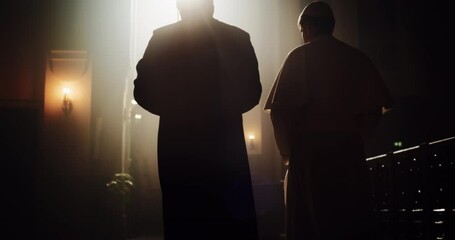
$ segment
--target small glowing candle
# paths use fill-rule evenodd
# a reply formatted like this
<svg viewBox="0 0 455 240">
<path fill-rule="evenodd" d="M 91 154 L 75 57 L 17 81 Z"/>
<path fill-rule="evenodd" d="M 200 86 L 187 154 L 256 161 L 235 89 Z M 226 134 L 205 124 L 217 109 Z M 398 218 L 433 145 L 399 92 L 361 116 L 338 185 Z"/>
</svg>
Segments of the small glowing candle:
<svg viewBox="0 0 455 240">
<path fill-rule="evenodd" d="M 63 87 L 64 100 L 67 100 L 69 97 L 70 92 L 71 94 L 71 89 L 66 87 L 64 89 Z"/>
</svg>

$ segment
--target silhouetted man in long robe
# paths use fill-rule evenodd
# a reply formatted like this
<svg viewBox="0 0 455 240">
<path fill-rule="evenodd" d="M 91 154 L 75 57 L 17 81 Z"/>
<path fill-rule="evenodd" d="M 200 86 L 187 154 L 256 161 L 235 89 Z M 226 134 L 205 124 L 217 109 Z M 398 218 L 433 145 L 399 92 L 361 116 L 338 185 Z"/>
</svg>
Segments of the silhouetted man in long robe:
<svg viewBox="0 0 455 240">
<path fill-rule="evenodd" d="M 178 0 L 177 4 L 182 20 L 176 23 L 155 30 L 143 56 L 137 66 L 137 78 L 134 82 L 134 96 L 139 105 L 154 114 L 160 116 L 158 139 L 158 167 L 163 200 L 164 229 L 165 239 L 257 239 L 257 226 L 251 179 L 242 122 L 242 114 L 248 111 L 258 104 L 262 90 L 259 78 L 257 59 L 248 33 L 236 27 L 225 24 L 213 18 L 213 0 L 195 0 L 189 4 L 182 0 Z"/>
<path fill-rule="evenodd" d="M 391 104 L 391 98 L 381 76 L 372 63 L 363 53 L 332 36 L 335 22 L 330 6 L 318 0 L 309 4 L 302 12 L 299 22 L 305 44 L 291 51 L 284 63 L 269 96 L 265 109 L 270 110 L 277 146 L 288 168 L 286 196 L 286 236 L 288 240 L 369 240 L 373 238 L 369 180 L 364 149 L 364 144 L 380 120 L 382 107 L 388 108 Z"/>
</svg>

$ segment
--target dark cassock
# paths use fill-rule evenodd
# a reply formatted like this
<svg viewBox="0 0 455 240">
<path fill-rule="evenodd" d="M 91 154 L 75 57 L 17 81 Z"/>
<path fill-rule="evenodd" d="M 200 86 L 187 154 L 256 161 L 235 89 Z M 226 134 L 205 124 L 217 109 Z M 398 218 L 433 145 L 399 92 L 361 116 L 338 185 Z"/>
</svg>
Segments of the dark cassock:
<svg viewBox="0 0 455 240">
<path fill-rule="evenodd" d="M 262 89 L 259 77 L 257 58 L 248 33 L 236 27 L 224 23 L 212 18 L 202 23 L 193 23 L 182 21 L 155 30 L 143 56 L 137 65 L 137 78 L 134 82 L 134 96 L 139 105 L 151 113 L 159 116 L 158 149 L 158 168 L 162 195 L 165 239 L 257 239 L 257 224 L 251 178 L 241 115 L 258 105 Z"/>
<path fill-rule="evenodd" d="M 264 109 L 269 112 L 273 124 L 276 143 L 280 152 L 288 162 L 286 181 L 286 229 L 287 239 L 371 239 L 372 232 L 371 217 L 370 182 L 368 174 L 364 147 L 379 121 L 383 107 L 388 108 L 391 104 L 391 98 L 381 76 L 372 63 L 364 54 L 331 36 L 322 36 L 313 41 L 298 47 L 289 53 L 273 85 Z"/>
</svg>

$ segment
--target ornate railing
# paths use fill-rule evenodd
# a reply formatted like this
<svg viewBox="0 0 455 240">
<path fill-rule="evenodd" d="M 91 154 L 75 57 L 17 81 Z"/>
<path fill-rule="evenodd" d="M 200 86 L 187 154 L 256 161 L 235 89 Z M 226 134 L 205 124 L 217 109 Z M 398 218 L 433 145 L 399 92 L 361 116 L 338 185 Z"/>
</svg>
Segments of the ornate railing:
<svg viewBox="0 0 455 240">
<path fill-rule="evenodd" d="M 374 212 L 377 218 L 378 231 L 389 239 L 455 239 L 455 137 L 428 143 L 378 156 L 367 159 L 373 190 L 372 196 Z"/>
</svg>

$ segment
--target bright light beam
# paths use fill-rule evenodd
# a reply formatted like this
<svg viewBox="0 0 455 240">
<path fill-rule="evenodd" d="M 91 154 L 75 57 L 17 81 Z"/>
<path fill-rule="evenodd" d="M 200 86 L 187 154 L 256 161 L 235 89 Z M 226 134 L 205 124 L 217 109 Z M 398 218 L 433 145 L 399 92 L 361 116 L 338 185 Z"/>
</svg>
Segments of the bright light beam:
<svg viewBox="0 0 455 240">
<path fill-rule="evenodd" d="M 135 54 L 134 53 L 136 62 L 141 58 L 149 40 L 154 30 L 161 27 L 179 21 L 179 15 L 176 6 L 176 0 L 137 0 L 136 19 L 135 19 L 137 31 L 136 36 L 136 43 L 137 48 Z"/>
</svg>

